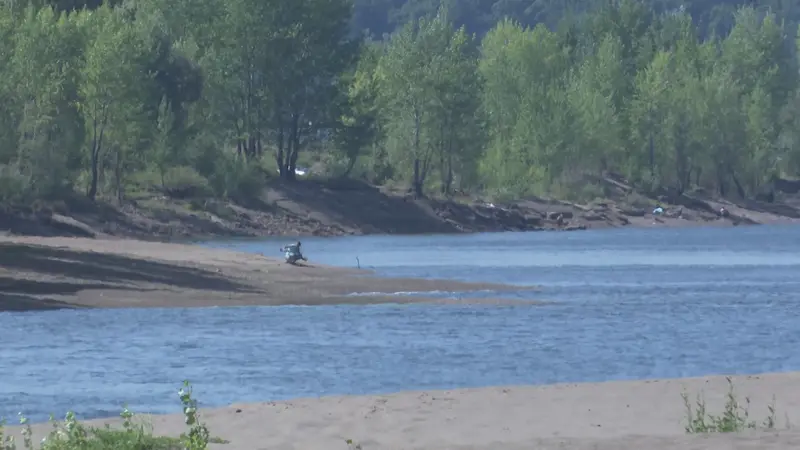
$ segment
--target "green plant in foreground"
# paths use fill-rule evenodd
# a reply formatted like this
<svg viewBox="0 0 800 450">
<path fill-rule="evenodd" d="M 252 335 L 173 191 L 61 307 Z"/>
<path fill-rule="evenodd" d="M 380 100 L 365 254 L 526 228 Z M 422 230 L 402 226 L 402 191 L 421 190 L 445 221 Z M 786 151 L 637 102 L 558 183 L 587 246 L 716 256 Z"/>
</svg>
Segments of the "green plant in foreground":
<svg viewBox="0 0 800 450">
<path fill-rule="evenodd" d="M 179 392 L 180 399 L 183 405 L 183 411 L 186 423 L 189 428 L 189 434 L 181 434 L 181 441 L 185 446 L 186 450 L 205 450 L 210 440 L 210 434 L 205 424 L 198 421 L 197 412 L 197 402 L 192 396 L 192 388 L 188 381 L 184 381 L 184 386 Z"/>
<path fill-rule="evenodd" d="M 182 404 L 184 417 L 189 430 L 178 438 L 153 436 L 151 427 L 134 422 L 134 415 L 126 406 L 120 415 L 122 422 L 122 429 L 112 429 L 108 424 L 104 427 L 87 427 L 79 422 L 72 411 L 67 413 L 62 424 L 51 418 L 53 429 L 41 442 L 39 450 L 207 450 L 209 443 L 228 443 L 220 438 L 211 438 L 207 427 L 199 421 L 197 411 L 197 401 L 193 399 L 191 386 L 188 381 L 184 381 L 183 387 L 178 393 Z M 32 430 L 27 418 L 20 413 L 19 423 L 22 427 L 22 445 L 24 450 L 35 450 L 32 438 Z M 17 443 L 13 436 L 5 434 L 4 421 L 0 421 L 0 450 L 18 450 Z"/>
<path fill-rule="evenodd" d="M 759 428 L 758 423 L 749 417 L 750 399 L 746 396 L 744 406 L 740 403 L 736 394 L 731 377 L 726 377 L 729 387 L 726 397 L 726 402 L 721 415 L 712 415 L 707 412 L 705 399 L 702 394 L 698 394 L 695 403 L 697 408 L 693 408 L 687 393 L 681 393 L 685 405 L 688 423 L 685 428 L 686 433 L 716 433 L 737 432 L 749 429 Z M 776 419 L 775 397 L 773 395 L 773 402 L 768 406 L 769 414 L 760 426 L 765 429 L 776 429 Z"/>
</svg>

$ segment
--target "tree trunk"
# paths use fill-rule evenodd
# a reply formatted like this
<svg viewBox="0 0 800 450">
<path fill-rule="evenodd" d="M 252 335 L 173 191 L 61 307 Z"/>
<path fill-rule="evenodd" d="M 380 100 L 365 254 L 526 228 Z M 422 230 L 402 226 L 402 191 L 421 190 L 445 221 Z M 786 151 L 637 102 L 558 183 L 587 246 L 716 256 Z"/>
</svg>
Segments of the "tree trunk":
<svg viewBox="0 0 800 450">
<path fill-rule="evenodd" d="M 415 199 L 422 198 L 423 194 L 423 190 L 422 186 L 420 170 L 420 162 L 419 158 L 415 158 L 413 166 L 413 190 Z"/>
<path fill-rule="evenodd" d="M 726 194 L 724 175 L 724 171 L 721 167 L 717 167 L 716 173 L 717 177 L 717 189 L 720 196 L 724 198 Z"/>
<path fill-rule="evenodd" d="M 288 180 L 292 181 L 296 181 L 296 173 L 297 161 L 299 156 L 299 152 L 298 150 L 299 146 L 295 143 L 289 162 L 287 173 L 288 175 Z"/>
<path fill-rule="evenodd" d="M 354 158 L 349 158 L 347 167 L 341 176 L 341 178 L 346 178 L 349 176 L 353 169 L 357 161 L 357 158 L 353 157 Z"/>
<path fill-rule="evenodd" d="M 737 192 L 740 197 L 740 198 L 745 199 L 746 197 L 746 192 L 742 185 L 739 181 L 737 176 L 732 168 L 729 168 L 730 175 L 732 179 L 737 190 Z"/>
<path fill-rule="evenodd" d="M 100 125 L 100 130 L 98 134 L 98 125 L 96 121 L 94 123 L 94 132 L 91 156 L 91 179 L 89 191 L 87 195 L 91 200 L 95 200 L 98 191 L 99 171 L 99 159 L 104 133 L 104 129 Z"/>
<path fill-rule="evenodd" d="M 449 196 L 452 191 L 453 177 L 454 179 L 452 160 L 452 151 L 450 151 L 448 155 L 448 168 L 445 186 L 445 194 Z"/>
<path fill-rule="evenodd" d="M 262 124 L 261 109 L 260 101 L 259 105 L 256 109 L 256 125 L 257 129 L 254 134 L 255 142 L 255 149 L 256 155 L 259 159 L 262 155 L 262 139 L 261 135 L 262 131 L 261 128 Z"/>
<path fill-rule="evenodd" d="M 96 198 L 98 186 L 98 178 L 99 174 L 98 168 L 99 160 L 98 156 L 97 144 L 94 142 L 91 155 L 91 177 L 90 186 L 86 196 L 92 200 L 95 200 Z"/>
<path fill-rule="evenodd" d="M 438 144 L 439 154 L 440 189 L 440 193 L 445 196 L 447 191 L 446 186 L 446 175 L 447 171 L 446 162 L 446 156 L 445 133 L 445 129 L 446 123 L 441 123 L 439 130 L 439 140 Z"/>
<path fill-rule="evenodd" d="M 278 168 L 280 177 L 284 177 L 285 169 L 285 132 L 284 127 L 282 121 L 278 125 L 277 143 L 275 157 L 276 164 Z"/>
<path fill-rule="evenodd" d="M 287 158 L 285 178 L 290 181 L 296 181 L 296 166 L 299 155 L 300 140 L 299 129 L 299 125 L 300 115 L 296 113 L 292 115 L 290 129 L 290 149 Z"/>
<path fill-rule="evenodd" d="M 122 176 L 122 163 L 121 152 L 118 147 L 115 152 L 115 162 L 114 169 L 115 181 L 115 188 L 117 200 L 120 205 L 123 199 Z"/>
<path fill-rule="evenodd" d="M 652 130 L 649 136 L 649 156 L 650 174 L 652 179 L 656 178 L 655 177 L 655 159 L 654 138 Z"/>
<path fill-rule="evenodd" d="M 244 149 L 243 148 L 241 136 L 242 136 L 242 131 L 239 126 L 238 124 L 238 120 L 234 121 L 234 125 L 235 129 L 236 137 L 237 155 L 241 157 Z"/>
<path fill-rule="evenodd" d="M 453 177 L 453 151 L 454 153 L 453 144 L 454 140 L 453 136 L 455 132 L 453 129 L 453 126 L 450 126 L 450 130 L 448 138 L 447 149 L 447 172 L 445 184 L 445 195 L 449 195 L 452 191 Z"/>
<path fill-rule="evenodd" d="M 440 193 L 445 196 L 447 191 L 446 184 L 446 170 L 445 155 L 443 149 L 443 145 L 438 158 L 440 159 L 439 163 L 440 179 L 441 179 L 440 186 Z"/>
<path fill-rule="evenodd" d="M 415 107 L 414 116 L 414 133 L 413 150 L 414 154 L 413 173 L 413 179 L 412 183 L 415 199 L 421 198 L 423 195 L 423 191 L 420 166 L 420 145 L 421 121 L 419 112 Z"/>
<path fill-rule="evenodd" d="M 686 173 L 685 177 L 683 181 L 684 191 L 680 192 L 681 195 L 687 190 L 689 189 L 691 185 L 692 167 L 690 166 Z"/>
<path fill-rule="evenodd" d="M 686 181 L 689 177 L 689 173 L 684 155 L 684 151 L 680 142 L 676 147 L 676 178 L 678 194 L 680 195 L 684 193 L 686 189 Z"/>
</svg>

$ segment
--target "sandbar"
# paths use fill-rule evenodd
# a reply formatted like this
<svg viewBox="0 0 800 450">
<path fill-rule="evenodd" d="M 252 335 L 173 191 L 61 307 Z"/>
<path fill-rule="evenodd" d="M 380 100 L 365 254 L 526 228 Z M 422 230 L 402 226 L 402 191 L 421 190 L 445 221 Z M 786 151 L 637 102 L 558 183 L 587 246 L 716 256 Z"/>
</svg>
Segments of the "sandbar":
<svg viewBox="0 0 800 450">
<path fill-rule="evenodd" d="M 66 308 L 197 307 L 359 304 L 428 302 L 449 304 L 536 305 L 542 302 L 497 298 L 471 298 L 458 294 L 483 290 L 514 292 L 534 288 L 486 283 L 468 283 L 459 281 L 379 277 L 365 270 L 332 267 L 310 262 L 305 266 L 291 266 L 278 259 L 255 254 L 184 244 L 152 242 L 129 239 L 96 239 L 84 238 L 0 236 L 0 312 Z M 432 292 L 448 292 L 448 298 L 423 295 Z M 407 292 L 421 293 L 417 295 L 387 295 Z"/>
<path fill-rule="evenodd" d="M 760 422 L 768 416 L 768 406 L 775 400 L 776 430 L 689 436 L 685 433 L 686 415 L 681 393 L 686 392 L 692 397 L 703 392 L 710 413 L 721 413 L 728 387 L 725 376 L 712 376 L 695 378 L 529 386 L 514 386 L 399 393 L 384 395 L 326 397 L 262 403 L 243 403 L 221 408 L 201 409 L 202 417 L 214 436 L 227 440 L 228 444 L 214 444 L 211 448 L 233 450 L 281 449 L 327 450 L 346 449 L 345 439 L 352 439 L 366 449 L 474 450 L 571 449 L 640 450 L 695 449 L 778 449 L 799 448 L 800 433 L 790 428 L 792 420 L 800 420 L 800 372 L 791 373 L 733 376 L 733 382 L 740 399 L 751 398 L 750 418 Z M 182 415 L 146 416 L 157 434 L 177 436 L 184 428 Z M 37 435 L 48 430 L 48 424 L 36 424 Z M 119 421 L 91 421 L 95 425 Z"/>
</svg>

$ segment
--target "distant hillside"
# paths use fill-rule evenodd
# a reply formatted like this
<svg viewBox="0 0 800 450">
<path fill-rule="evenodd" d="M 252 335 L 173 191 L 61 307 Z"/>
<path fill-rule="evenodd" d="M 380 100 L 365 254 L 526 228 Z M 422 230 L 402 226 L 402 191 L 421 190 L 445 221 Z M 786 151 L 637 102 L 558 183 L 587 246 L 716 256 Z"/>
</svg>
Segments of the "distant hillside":
<svg viewBox="0 0 800 450">
<path fill-rule="evenodd" d="M 541 23 L 555 28 L 563 18 L 577 19 L 583 14 L 594 10 L 615 0 L 354 0 L 355 9 L 354 26 L 379 38 L 385 33 L 391 33 L 403 24 L 435 12 L 440 5 L 447 6 L 456 24 L 465 26 L 469 32 L 482 35 L 501 19 L 508 17 L 530 26 Z M 748 5 L 766 10 L 771 9 L 779 17 L 792 23 L 800 22 L 800 2 L 793 0 L 641 0 L 657 13 L 684 10 L 690 13 L 695 22 L 704 33 L 726 34 L 733 26 L 733 14 L 737 7 Z"/>
<path fill-rule="evenodd" d="M 501 19 L 508 17 L 530 26 L 542 23 L 555 28 L 564 17 L 574 19 L 616 0 L 353 0 L 354 8 L 353 26 L 356 30 L 368 33 L 377 39 L 408 22 L 433 13 L 442 5 L 448 8 L 456 24 L 465 26 L 469 32 L 483 35 Z M 706 33 L 726 34 L 734 24 L 733 13 L 738 7 L 747 5 L 766 10 L 771 10 L 790 23 L 800 22 L 800 2 L 793 0 L 640 0 L 657 13 L 684 10 L 690 13 L 696 24 Z M 62 10 L 93 9 L 102 4 L 103 0 L 48 0 L 51 4 Z M 123 0 L 108 0 L 111 5 L 122 4 Z"/>
</svg>

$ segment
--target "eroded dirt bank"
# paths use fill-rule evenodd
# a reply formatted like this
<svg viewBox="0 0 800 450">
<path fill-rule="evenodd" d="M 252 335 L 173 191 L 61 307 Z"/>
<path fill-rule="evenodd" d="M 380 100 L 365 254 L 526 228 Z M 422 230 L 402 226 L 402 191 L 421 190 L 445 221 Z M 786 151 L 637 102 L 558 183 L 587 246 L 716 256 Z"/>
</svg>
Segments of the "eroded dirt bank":
<svg viewBox="0 0 800 450">
<path fill-rule="evenodd" d="M 189 200 L 171 199 L 161 196 L 131 200 L 122 206 L 88 202 L 84 199 L 37 208 L 0 208 L 0 231 L 18 235 L 94 237 L 112 236 L 164 241 L 189 238 L 285 235 L 290 236 L 316 235 L 453 233 L 507 231 L 569 230 L 633 226 L 638 227 L 719 226 L 800 222 L 800 182 L 787 181 L 777 187 L 771 202 L 752 200 L 732 201 L 717 199 L 701 192 L 682 195 L 659 195 L 648 197 L 634 191 L 623 179 L 608 176 L 593 182 L 604 190 L 604 197 L 585 204 L 534 198 L 506 204 L 473 198 L 442 199 L 415 199 L 406 193 L 388 191 L 356 181 L 320 182 L 307 180 L 294 183 L 274 182 L 256 198 L 241 204 L 216 200 Z M 665 212 L 654 217 L 653 210 L 660 205 Z"/>
<path fill-rule="evenodd" d="M 0 237 L 0 311 L 70 308 L 170 307 L 269 305 L 305 305 L 434 302 L 447 303 L 474 302 L 496 304 L 507 303 L 502 300 L 431 299 L 403 296 L 385 296 L 380 293 L 438 291 L 461 292 L 482 289 L 519 290 L 520 288 L 499 285 L 416 279 L 386 279 L 370 276 L 368 272 L 310 264 L 305 267 L 290 266 L 277 260 L 256 255 L 186 245 L 138 241 L 130 239 L 90 239 L 80 238 Z M 352 297 L 351 293 L 369 293 Z"/>
</svg>

